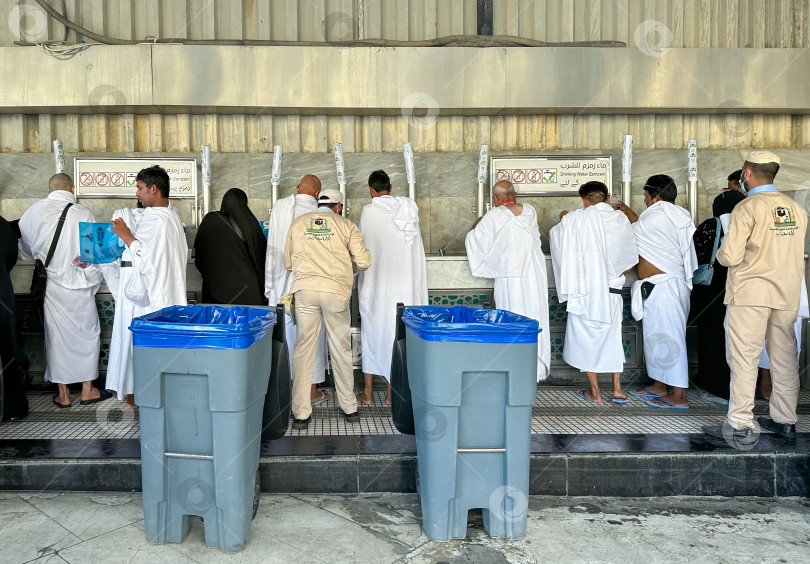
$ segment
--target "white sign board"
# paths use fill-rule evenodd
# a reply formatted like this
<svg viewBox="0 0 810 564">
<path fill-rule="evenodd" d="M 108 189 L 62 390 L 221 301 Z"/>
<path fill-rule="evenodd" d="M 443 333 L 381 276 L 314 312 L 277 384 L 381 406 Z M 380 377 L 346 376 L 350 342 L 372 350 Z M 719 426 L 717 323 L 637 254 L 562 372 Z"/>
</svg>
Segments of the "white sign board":
<svg viewBox="0 0 810 564">
<path fill-rule="evenodd" d="M 524 156 L 490 156 L 490 177 L 492 184 L 503 179 L 512 182 L 519 196 L 576 196 L 579 186 L 590 181 L 599 181 L 604 183 L 612 195 L 612 156 Z"/>
<path fill-rule="evenodd" d="M 159 165 L 166 170 L 170 178 L 170 198 L 197 199 L 197 159 L 167 158 L 78 158 L 74 158 L 74 181 L 76 188 L 76 196 L 82 198 L 134 198 L 136 189 L 136 177 L 139 171 L 153 165 Z"/>
</svg>

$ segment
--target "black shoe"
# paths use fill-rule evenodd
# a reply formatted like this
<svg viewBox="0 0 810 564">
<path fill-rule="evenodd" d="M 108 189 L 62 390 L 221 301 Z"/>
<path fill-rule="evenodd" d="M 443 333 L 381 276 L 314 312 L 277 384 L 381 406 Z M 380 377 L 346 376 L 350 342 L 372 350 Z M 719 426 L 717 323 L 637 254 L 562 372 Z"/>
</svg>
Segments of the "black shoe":
<svg viewBox="0 0 810 564">
<path fill-rule="evenodd" d="M 793 439 L 791 438 L 796 438 L 797 434 L 795 428 L 795 424 L 781 424 L 776 422 L 772 419 L 765 417 L 758 417 L 757 420 L 760 426 L 763 430 L 772 432 L 784 438 Z"/>
<path fill-rule="evenodd" d="M 312 418 L 310 415 L 307 419 L 298 419 L 294 418 L 292 425 L 292 429 L 297 430 L 303 430 L 307 429 L 310 422 Z"/>
<path fill-rule="evenodd" d="M 711 426 L 707 425 L 702 426 L 702 431 L 706 434 L 717 438 L 721 438 L 735 443 L 735 445 L 747 445 L 752 444 L 758 441 L 758 435 L 753 428 L 735 429 L 728 424 L 724 425 Z"/>
<path fill-rule="evenodd" d="M 347 423 L 359 423 L 360 419 L 359 413 L 356 411 L 352 413 L 345 413 L 344 411 L 344 416 Z"/>
</svg>

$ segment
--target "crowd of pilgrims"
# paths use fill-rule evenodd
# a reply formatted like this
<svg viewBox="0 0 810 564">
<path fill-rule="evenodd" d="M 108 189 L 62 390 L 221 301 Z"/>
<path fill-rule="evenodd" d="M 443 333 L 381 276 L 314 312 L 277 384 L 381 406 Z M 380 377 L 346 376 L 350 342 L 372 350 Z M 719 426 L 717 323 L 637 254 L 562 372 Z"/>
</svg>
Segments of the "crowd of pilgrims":
<svg viewBox="0 0 810 564">
<path fill-rule="evenodd" d="M 575 392 L 585 402 L 628 404 L 632 397 L 655 409 L 688 409 L 689 372 L 686 345 L 686 324 L 697 326 L 699 368 L 693 379 L 708 400 L 726 404 L 733 389 L 725 321 L 728 304 L 735 304 L 727 277 L 741 263 L 724 261 L 727 234 L 750 227 L 734 209 L 758 198 L 751 193 L 782 194 L 771 188 L 779 158 L 767 151 L 754 151 L 713 201 L 711 217 L 696 227 L 688 211 L 674 203 L 678 192 L 673 178 L 661 173 L 648 178 L 643 187 L 645 210 L 638 215 L 623 202 L 612 200 L 602 182 L 589 182 L 578 188 L 582 208 L 560 213 L 560 222 L 550 230 L 549 245 L 556 293 L 568 310 L 563 360 L 586 375 L 589 387 Z M 171 305 L 186 305 L 187 242 L 178 212 L 169 199 L 169 177 L 157 166 L 144 169 L 137 175 L 137 206 L 118 210 L 112 215 L 113 230 L 127 246 L 120 259 L 104 265 L 86 264 L 79 259 L 79 222 L 97 221 L 89 209 L 77 203 L 71 178 L 59 173 L 50 179 L 48 195 L 11 223 L 0 217 L 0 322 L 6 417 L 26 417 L 25 376 L 28 370 L 15 324 L 15 300 L 9 273 L 19 258 L 47 261 L 48 284 L 43 306 L 46 355 L 45 380 L 58 385 L 52 402 L 61 409 L 75 406 L 69 385 L 80 384 L 79 404 L 88 405 L 114 396 L 133 405 L 132 337 L 128 328 L 133 318 Z M 193 243 L 194 263 L 202 278 L 201 304 L 265 305 L 289 302 L 293 276 L 282 259 L 292 222 L 319 209 L 320 179 L 306 174 L 291 195 L 274 203 L 266 236 L 242 189 L 232 188 L 223 195 L 219 211 L 211 211 L 202 220 Z M 416 202 L 406 197 L 392 195 L 391 179 L 381 170 L 369 176 L 370 202 L 364 206 L 358 225 L 372 260 L 369 267 L 357 275 L 365 386 L 356 396 L 359 404 L 371 406 L 374 375 L 389 380 L 397 302 L 420 306 L 428 303 L 425 254 Z M 547 268 L 535 208 L 517 201 L 517 192 L 507 180 L 492 186 L 494 207 L 470 227 L 464 243 L 473 276 L 494 279 L 494 306 L 538 320 L 537 381 L 547 378 L 550 364 Z M 645 361 L 650 383 L 633 391 L 623 391 L 621 383 L 625 357 L 622 335 L 626 275 L 636 268 L 637 278 L 630 292 L 632 316 L 643 323 Z M 104 283 L 115 299 L 114 325 L 105 385 L 96 388 L 100 342 L 99 320 L 94 295 Z M 328 365 L 327 340 L 322 329 L 316 350 L 310 393 L 312 406 L 327 400 L 328 392 L 320 389 Z M 771 395 L 769 349 L 762 338 L 756 349 L 761 370 L 759 391 L 766 399 Z M 790 212 L 803 249 L 806 216 L 796 205 Z M 292 360 L 296 340 L 294 319 L 287 310 L 284 321 Z M 790 272 L 790 304 L 760 304 L 766 307 L 792 309 L 800 288 Z M 801 280 L 801 308 L 796 302 L 796 326 L 808 315 L 806 289 Z M 611 374 L 611 392 L 602 397 L 596 375 Z M 707 284 L 692 277 L 702 264 L 713 272 Z M 54 233 L 62 215 L 64 219 L 54 250 Z M 384 401 L 390 404 L 390 385 Z"/>
</svg>

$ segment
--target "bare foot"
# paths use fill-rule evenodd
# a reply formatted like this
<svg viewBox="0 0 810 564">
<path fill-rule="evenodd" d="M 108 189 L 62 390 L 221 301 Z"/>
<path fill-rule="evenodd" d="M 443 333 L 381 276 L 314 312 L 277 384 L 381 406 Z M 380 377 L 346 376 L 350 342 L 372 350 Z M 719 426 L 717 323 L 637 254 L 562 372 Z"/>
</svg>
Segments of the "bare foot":
<svg viewBox="0 0 810 564">
<path fill-rule="evenodd" d="M 667 391 L 665 386 L 660 387 L 656 385 L 644 387 L 638 389 L 630 394 L 639 397 L 648 398 L 661 397 L 667 394 Z"/>
<path fill-rule="evenodd" d="M 98 398 L 101 396 L 100 391 L 96 388 L 91 388 L 89 392 L 85 394 L 85 390 L 82 390 L 82 393 L 80 394 L 80 398 L 82 401 L 86 401 Z"/>
<path fill-rule="evenodd" d="M 327 392 L 315 389 L 316 393 L 311 395 L 311 405 L 314 406 L 318 405 L 328 400 L 329 396 Z"/>
<path fill-rule="evenodd" d="M 657 398 L 651 398 L 647 400 L 663 407 L 667 407 L 671 406 L 676 407 L 688 407 L 688 404 L 684 398 L 680 398 L 676 399 L 673 395 L 665 395 Z"/>
<path fill-rule="evenodd" d="M 134 396 L 134 394 L 128 394 L 126 400 L 126 404 L 130 407 L 135 407 Z"/>
<path fill-rule="evenodd" d="M 365 392 L 358 393 L 356 397 L 357 397 L 357 401 L 363 405 L 367 406 L 371 406 L 373 402 L 373 398 L 371 394 Z"/>
<path fill-rule="evenodd" d="M 391 397 L 390 395 L 386 395 L 384 402 L 386 406 L 387 405 L 389 406 L 392 404 Z"/>
<path fill-rule="evenodd" d="M 600 393 L 594 396 L 591 390 L 581 390 L 576 393 L 580 396 L 592 402 L 599 403 L 603 401 Z"/>
<path fill-rule="evenodd" d="M 630 399 L 628 394 L 620 391 L 618 392 L 613 392 L 611 396 L 615 399 L 622 400 L 626 400 Z"/>
</svg>

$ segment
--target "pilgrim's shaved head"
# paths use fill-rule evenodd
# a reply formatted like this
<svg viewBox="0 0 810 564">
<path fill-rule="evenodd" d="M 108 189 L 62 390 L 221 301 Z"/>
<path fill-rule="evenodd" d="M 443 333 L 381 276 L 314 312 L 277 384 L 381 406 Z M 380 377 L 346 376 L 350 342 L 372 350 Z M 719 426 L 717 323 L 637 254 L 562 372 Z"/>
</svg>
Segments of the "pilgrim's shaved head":
<svg viewBox="0 0 810 564">
<path fill-rule="evenodd" d="M 306 174 L 301 180 L 297 188 L 297 193 L 310 195 L 311 197 L 317 198 L 321 190 L 321 181 L 316 175 Z"/>
<path fill-rule="evenodd" d="M 67 191 L 72 191 L 73 185 L 74 187 L 71 177 L 66 174 L 62 173 L 57 173 L 50 178 L 49 183 L 49 192 L 52 192 L 60 190 Z"/>
<path fill-rule="evenodd" d="M 497 205 L 501 205 L 503 202 L 514 201 L 517 195 L 515 189 L 511 182 L 504 180 L 498 182 L 494 185 L 492 190 L 493 198 Z"/>
</svg>

